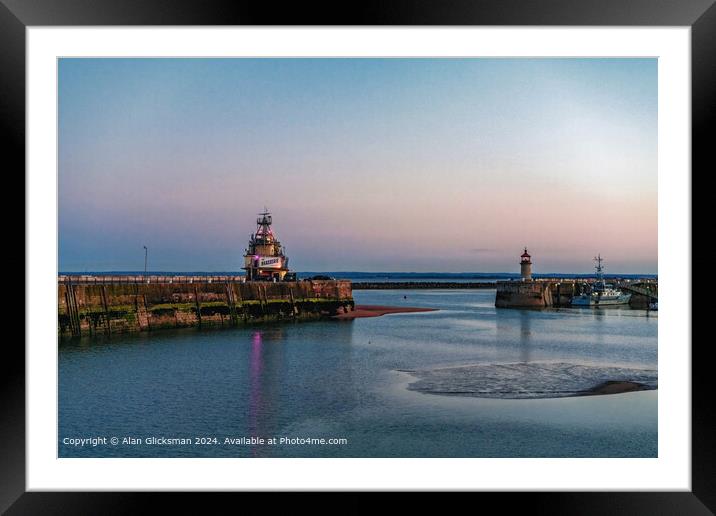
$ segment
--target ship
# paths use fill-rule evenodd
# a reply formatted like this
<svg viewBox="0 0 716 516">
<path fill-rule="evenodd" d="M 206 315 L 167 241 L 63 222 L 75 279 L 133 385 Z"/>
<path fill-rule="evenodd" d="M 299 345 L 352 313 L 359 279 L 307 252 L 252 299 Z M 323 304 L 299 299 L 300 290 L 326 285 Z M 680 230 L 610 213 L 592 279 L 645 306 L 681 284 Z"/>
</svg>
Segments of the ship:
<svg viewBox="0 0 716 516">
<path fill-rule="evenodd" d="M 596 281 L 592 283 L 591 288 L 589 292 L 574 296 L 571 303 L 572 306 L 587 306 L 592 307 L 622 305 L 628 304 L 632 295 L 628 293 L 624 293 L 613 285 L 605 282 L 603 275 L 604 268 L 602 264 L 603 260 L 600 254 L 593 259 L 596 263 L 595 267 L 597 275 Z"/>
<path fill-rule="evenodd" d="M 258 214 L 256 232 L 251 235 L 248 247 L 245 251 L 243 268 L 246 272 L 246 281 L 274 281 L 295 280 L 295 273 L 290 273 L 288 265 L 289 261 L 281 244 L 274 234 L 272 228 L 272 215 L 265 207 L 264 212 Z"/>
</svg>

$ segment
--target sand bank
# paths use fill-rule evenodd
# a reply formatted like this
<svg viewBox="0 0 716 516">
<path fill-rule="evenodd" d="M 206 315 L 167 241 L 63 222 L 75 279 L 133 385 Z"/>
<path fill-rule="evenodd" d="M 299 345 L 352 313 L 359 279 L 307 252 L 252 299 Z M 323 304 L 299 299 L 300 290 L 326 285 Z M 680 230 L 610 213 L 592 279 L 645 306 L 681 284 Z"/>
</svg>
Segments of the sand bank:
<svg viewBox="0 0 716 516">
<path fill-rule="evenodd" d="M 657 388 L 657 371 L 653 370 L 606 366 L 588 365 L 559 362 L 531 362 L 527 363 L 479 364 L 409 371 L 417 380 L 409 385 L 408 389 L 429 394 L 459 396 L 510 399 L 531 399 L 616 394 Z"/>
<path fill-rule="evenodd" d="M 580 394 L 583 395 L 595 395 L 616 394 L 636 391 L 649 390 L 655 388 L 643 383 L 631 381 L 607 381 Z"/>
<path fill-rule="evenodd" d="M 380 316 L 388 314 L 402 313 L 425 312 L 436 311 L 437 309 L 430 308 L 410 307 L 380 306 L 382 305 L 356 305 L 353 311 L 334 316 L 334 318 L 341 319 L 349 319 Z"/>
</svg>

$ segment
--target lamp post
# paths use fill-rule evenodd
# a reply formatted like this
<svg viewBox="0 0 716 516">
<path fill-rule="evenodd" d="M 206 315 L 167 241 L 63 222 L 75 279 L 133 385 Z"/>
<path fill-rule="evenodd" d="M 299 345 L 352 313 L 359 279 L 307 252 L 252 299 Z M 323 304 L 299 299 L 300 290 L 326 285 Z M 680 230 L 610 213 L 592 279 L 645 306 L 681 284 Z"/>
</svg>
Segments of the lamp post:
<svg viewBox="0 0 716 516">
<path fill-rule="evenodd" d="M 145 249 L 144 268 L 144 275 L 146 278 L 147 272 L 147 265 L 148 249 L 146 245 L 142 247 Z"/>
</svg>

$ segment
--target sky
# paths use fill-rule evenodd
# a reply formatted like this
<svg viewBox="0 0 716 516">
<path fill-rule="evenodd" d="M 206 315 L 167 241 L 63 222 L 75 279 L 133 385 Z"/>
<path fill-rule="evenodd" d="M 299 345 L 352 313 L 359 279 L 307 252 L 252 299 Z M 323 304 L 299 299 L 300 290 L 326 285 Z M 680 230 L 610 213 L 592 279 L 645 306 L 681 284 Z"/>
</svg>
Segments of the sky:
<svg viewBox="0 0 716 516">
<path fill-rule="evenodd" d="M 59 60 L 58 264 L 60 272 L 143 270 L 146 244 L 150 271 L 238 271 L 258 214 L 266 206 L 273 214 L 274 230 L 285 247 L 292 269 L 301 271 L 516 272 L 525 245 L 532 256 L 534 272 L 590 273 L 596 253 L 604 256 L 607 273 L 657 273 L 657 59 L 583 58 L 245 59 L 100 59 L 64 58 Z"/>
</svg>

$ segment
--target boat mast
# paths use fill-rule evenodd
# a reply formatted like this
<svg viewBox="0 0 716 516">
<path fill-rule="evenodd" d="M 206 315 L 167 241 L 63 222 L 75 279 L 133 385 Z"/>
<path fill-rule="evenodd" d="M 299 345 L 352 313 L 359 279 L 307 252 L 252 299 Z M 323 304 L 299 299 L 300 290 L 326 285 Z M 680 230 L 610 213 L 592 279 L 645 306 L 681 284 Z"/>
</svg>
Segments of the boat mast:
<svg viewBox="0 0 716 516">
<path fill-rule="evenodd" d="M 258 215 L 262 217 L 257 219 L 257 229 L 255 235 L 260 238 L 266 243 L 270 243 L 273 239 L 273 233 L 271 229 L 272 218 L 270 213 L 265 206 L 264 211 Z"/>
<path fill-rule="evenodd" d="M 597 279 L 599 283 L 603 283 L 604 282 L 603 277 L 603 268 L 602 264 L 603 258 L 602 260 L 600 253 L 598 256 L 594 258 L 594 261 L 598 263 L 595 267 L 597 274 Z"/>
</svg>

